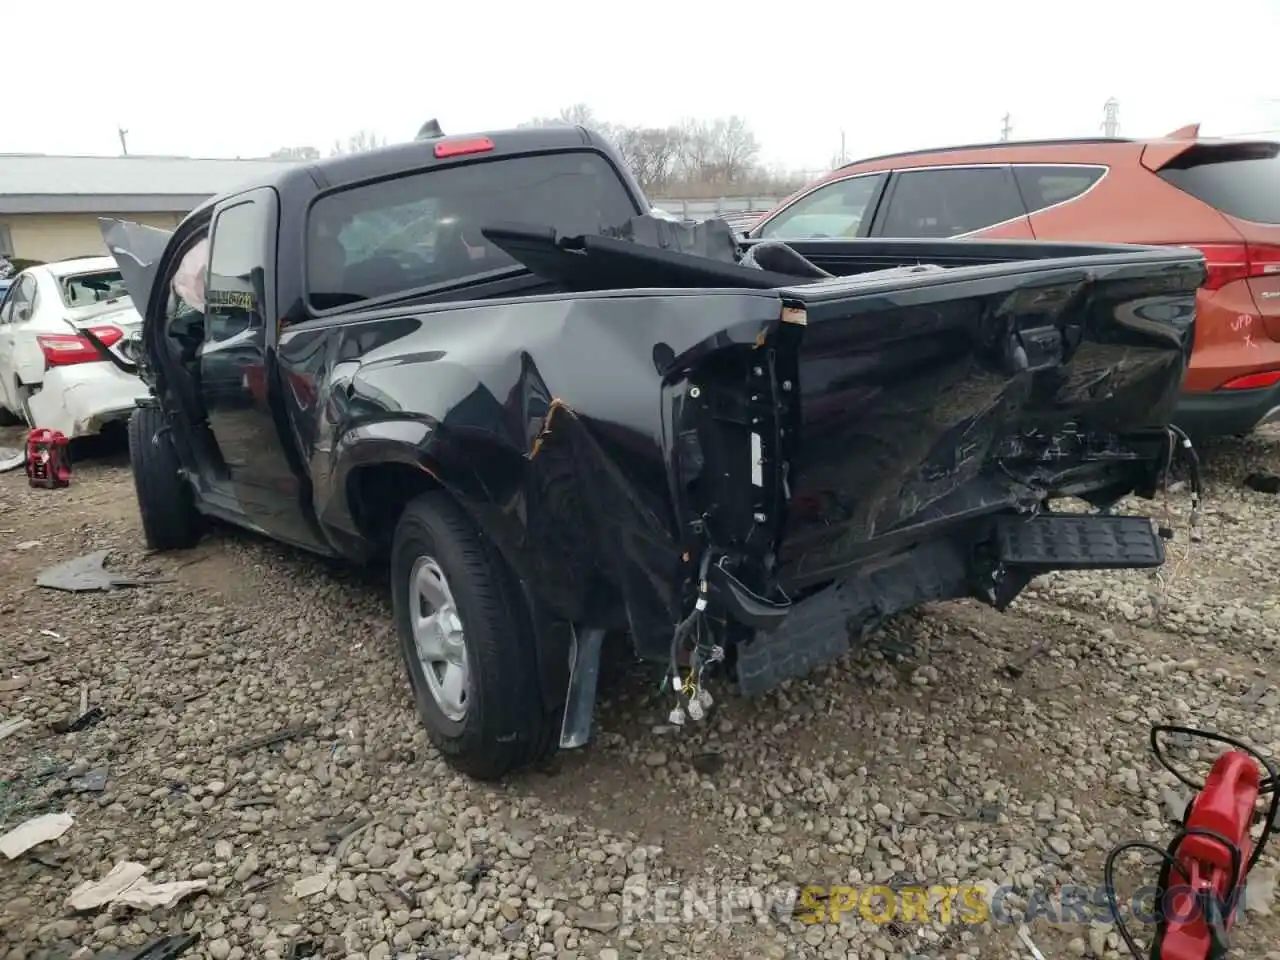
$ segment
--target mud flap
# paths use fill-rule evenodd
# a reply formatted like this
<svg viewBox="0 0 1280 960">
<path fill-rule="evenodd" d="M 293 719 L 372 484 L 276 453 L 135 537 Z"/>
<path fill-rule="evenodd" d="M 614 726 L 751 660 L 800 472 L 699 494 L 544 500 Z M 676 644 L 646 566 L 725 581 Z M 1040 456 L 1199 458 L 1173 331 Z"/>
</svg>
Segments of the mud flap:
<svg viewBox="0 0 1280 960">
<path fill-rule="evenodd" d="M 1145 517 L 1066 514 L 1040 514 L 1032 517 L 1000 517 L 997 523 L 996 537 L 999 560 L 1007 567 L 1032 567 L 1041 570 L 1147 569 L 1161 566 L 1165 561 L 1164 545 L 1150 519 Z"/>
</svg>

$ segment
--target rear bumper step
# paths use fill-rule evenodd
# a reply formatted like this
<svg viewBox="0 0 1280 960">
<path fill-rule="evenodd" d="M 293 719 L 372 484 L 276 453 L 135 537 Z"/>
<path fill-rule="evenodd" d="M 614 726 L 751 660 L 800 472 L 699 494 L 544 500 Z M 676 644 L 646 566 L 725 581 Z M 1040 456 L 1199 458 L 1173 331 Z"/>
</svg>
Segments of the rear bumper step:
<svg viewBox="0 0 1280 960">
<path fill-rule="evenodd" d="M 1143 517 L 1066 514 L 1041 514 L 1030 517 L 1002 517 L 998 520 L 996 534 L 999 558 L 1006 566 L 1062 570 L 1085 570 L 1151 568 L 1160 567 L 1165 561 L 1164 545 L 1150 519 Z"/>
<path fill-rule="evenodd" d="M 841 582 L 799 601 L 778 629 L 771 632 L 757 631 L 753 638 L 737 646 L 735 669 L 738 689 L 745 696 L 758 696 L 788 679 L 805 676 L 817 665 L 831 662 L 866 642 L 870 631 L 887 618 L 923 603 L 973 595 L 973 573 L 967 548 L 947 541 L 925 542 L 887 566 Z M 997 518 L 995 533 L 1000 560 L 1019 589 L 1033 576 L 1046 571 L 1159 567 L 1165 560 L 1164 545 L 1150 520 L 1142 517 L 1068 514 L 1041 514 L 1033 517 L 1015 516 Z M 1016 592 L 1001 601 L 1004 608 Z"/>
</svg>

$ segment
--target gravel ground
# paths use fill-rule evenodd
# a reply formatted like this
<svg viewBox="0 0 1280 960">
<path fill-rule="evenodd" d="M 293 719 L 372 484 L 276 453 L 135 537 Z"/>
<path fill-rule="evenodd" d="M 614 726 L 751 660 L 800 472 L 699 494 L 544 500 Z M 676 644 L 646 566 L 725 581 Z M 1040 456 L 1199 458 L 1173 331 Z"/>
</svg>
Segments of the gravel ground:
<svg viewBox="0 0 1280 960">
<path fill-rule="evenodd" d="M 1244 736 L 1280 758 L 1279 593 L 1274 591 L 1280 498 L 1241 488 L 1249 470 L 1280 470 L 1280 433 L 1211 448 L 1204 539 L 1187 554 L 1183 533 L 1160 579 L 1143 574 L 1054 576 L 1037 582 L 1005 616 L 971 603 L 943 604 L 893 622 L 867 649 L 751 705 L 723 693 L 709 720 L 697 728 L 667 731 L 652 672 L 638 672 L 599 710 L 601 729 L 592 747 L 497 787 L 456 777 L 427 744 L 414 719 L 378 576 L 331 565 L 251 536 L 221 531 L 187 554 L 145 555 L 125 457 L 117 452 L 79 466 L 71 490 L 32 491 L 19 473 L 0 476 L 0 720 L 26 718 L 32 723 L 0 742 L 0 832 L 44 811 L 71 811 L 75 822 L 61 838 L 0 867 L 0 957 L 16 960 L 125 948 L 172 929 L 202 934 L 190 957 L 532 958 L 719 957 L 1030 957 L 1015 920 L 1064 884 L 1098 885 L 1106 849 L 1127 837 L 1167 842 L 1178 797 L 1146 751 L 1150 722 L 1186 722 Z M 1012 924 L 924 922 L 908 917 L 876 925 L 849 911 L 837 923 L 801 924 L 773 894 L 785 887 L 877 883 L 1007 887 Z M 113 905 L 74 914 L 65 904 L 70 890 L 126 860 L 145 864 L 151 881 L 205 880 L 206 886 L 175 905 L 148 911 Z M 74 596 L 36 588 L 33 575 L 47 564 L 109 547 L 112 567 L 171 578 L 167 584 Z M 1115 929 L 1038 912 L 1025 928 L 1045 957 L 1118 956 Z M 1256 871 L 1249 912 L 1235 933 L 1240 957 L 1280 958 L 1280 916 L 1271 916 L 1275 862 L 1268 856 Z M 58 733 L 49 725 L 80 714 L 82 699 L 106 715 L 83 731 Z M 727 898 L 744 887 L 763 891 L 756 918 Z M 659 890 L 692 889 L 686 910 Z M 1132 867 L 1119 885 L 1129 891 L 1144 882 Z"/>
</svg>

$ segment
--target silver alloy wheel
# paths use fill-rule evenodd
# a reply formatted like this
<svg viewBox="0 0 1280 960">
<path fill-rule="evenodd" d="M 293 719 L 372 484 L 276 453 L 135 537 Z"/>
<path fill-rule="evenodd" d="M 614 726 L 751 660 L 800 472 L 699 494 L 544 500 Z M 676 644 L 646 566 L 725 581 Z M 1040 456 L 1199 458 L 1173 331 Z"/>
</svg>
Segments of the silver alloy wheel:
<svg viewBox="0 0 1280 960">
<path fill-rule="evenodd" d="M 466 716 L 469 691 L 469 672 L 463 626 L 447 580 L 438 562 L 433 557 L 425 556 L 415 560 L 410 573 L 410 614 L 415 648 L 427 685 L 436 703 L 447 718 L 459 723 Z"/>
</svg>

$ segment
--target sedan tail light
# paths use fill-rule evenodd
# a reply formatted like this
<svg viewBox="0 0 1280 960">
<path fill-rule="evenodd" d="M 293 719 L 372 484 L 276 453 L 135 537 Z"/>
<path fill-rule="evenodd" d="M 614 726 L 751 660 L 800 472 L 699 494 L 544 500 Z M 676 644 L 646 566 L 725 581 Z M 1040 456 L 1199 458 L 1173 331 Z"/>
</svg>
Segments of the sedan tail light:
<svg viewBox="0 0 1280 960">
<path fill-rule="evenodd" d="M 104 359 L 96 346 L 85 336 L 69 334 L 39 334 L 36 339 L 43 353 L 47 367 L 64 366 L 99 361 Z M 107 325 L 88 327 L 87 330 L 105 346 L 109 347 L 122 340 L 123 332 L 119 327 Z"/>
</svg>

